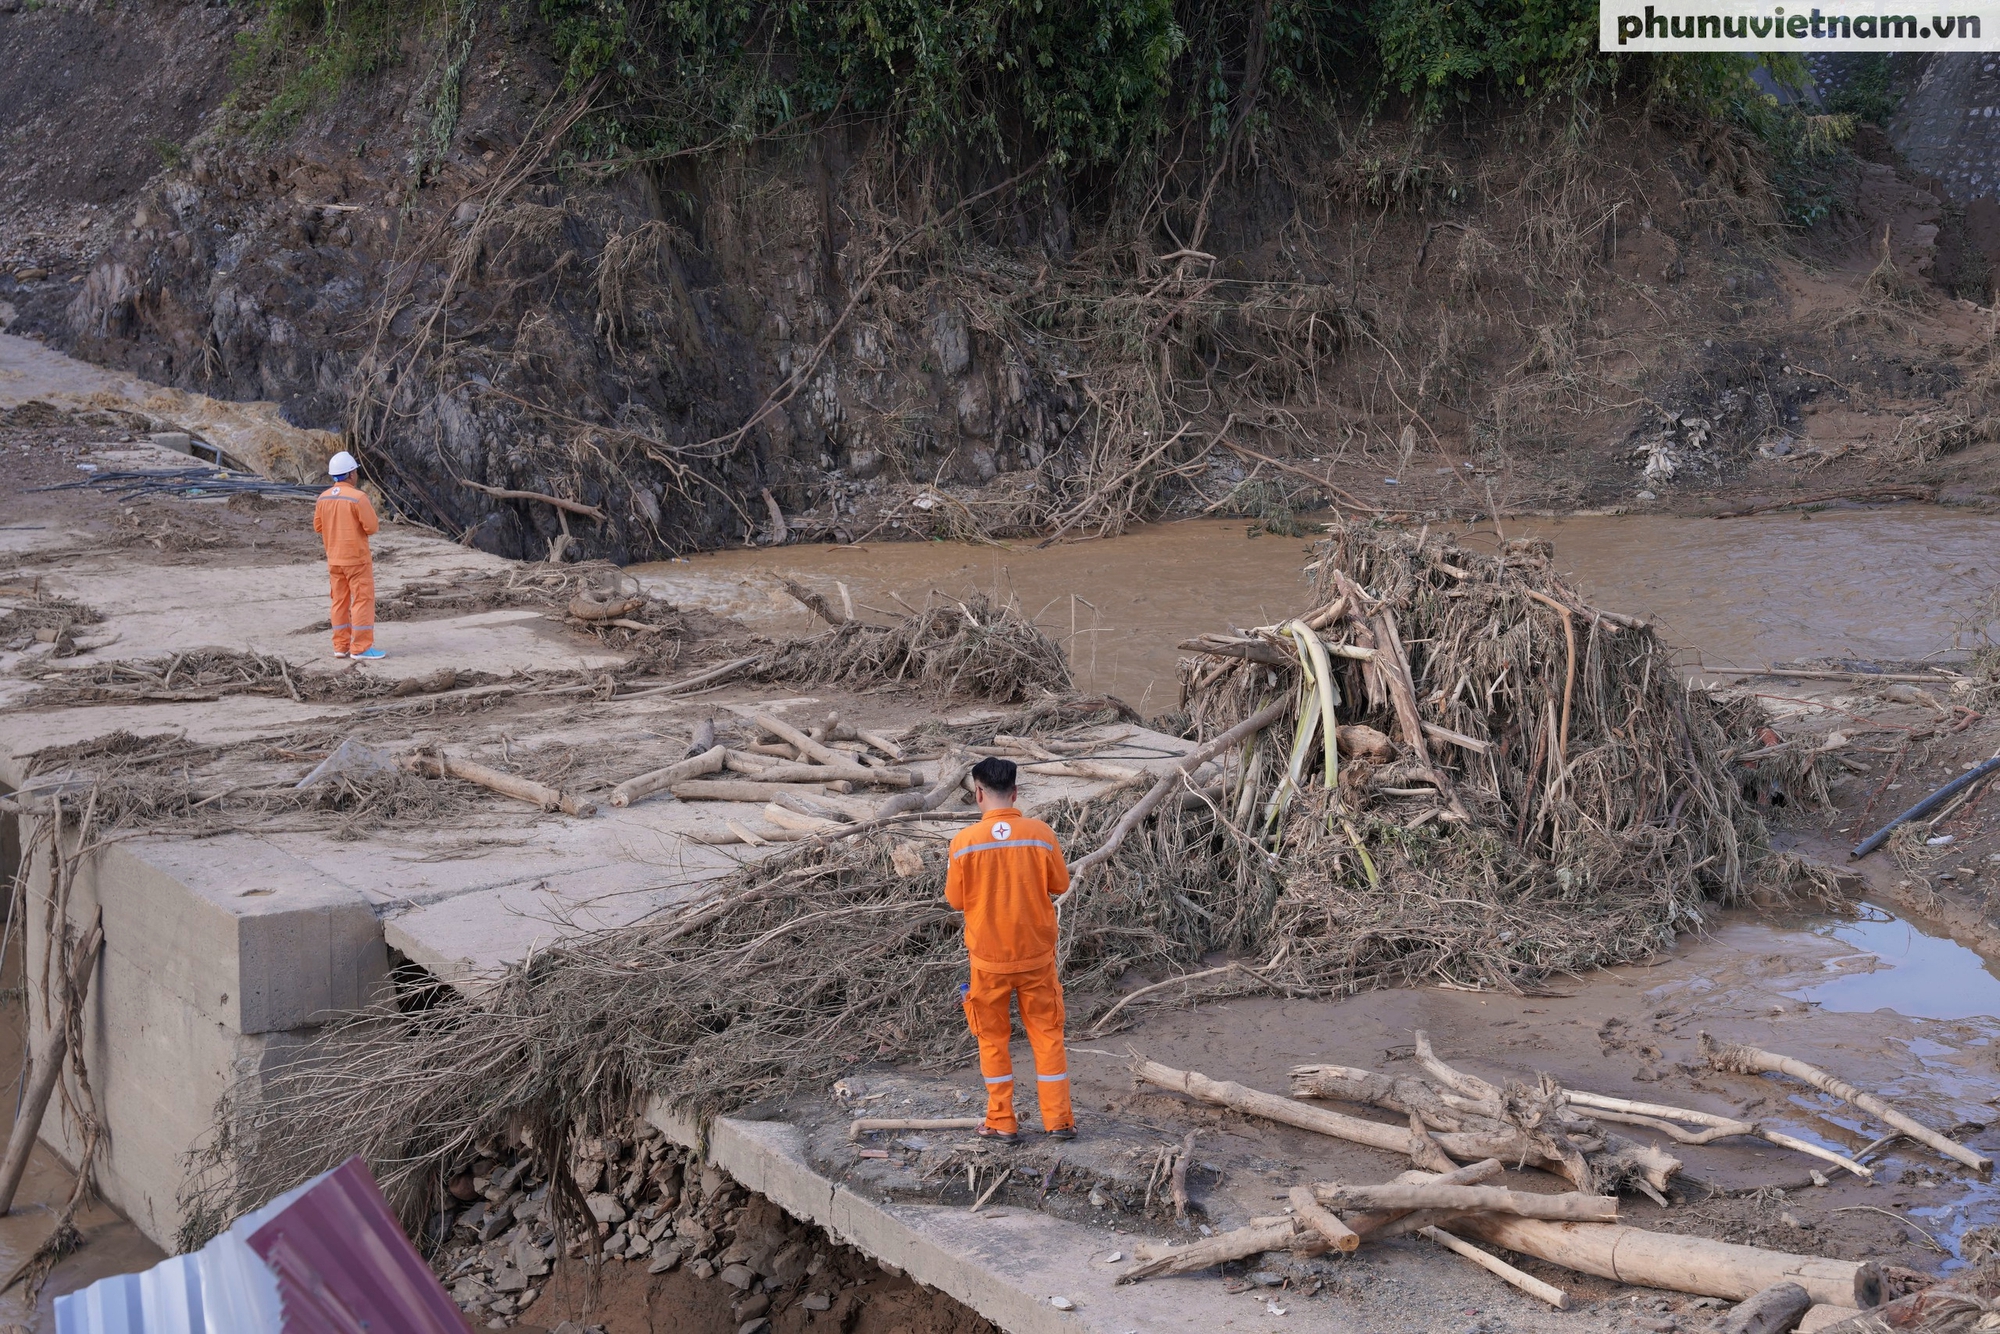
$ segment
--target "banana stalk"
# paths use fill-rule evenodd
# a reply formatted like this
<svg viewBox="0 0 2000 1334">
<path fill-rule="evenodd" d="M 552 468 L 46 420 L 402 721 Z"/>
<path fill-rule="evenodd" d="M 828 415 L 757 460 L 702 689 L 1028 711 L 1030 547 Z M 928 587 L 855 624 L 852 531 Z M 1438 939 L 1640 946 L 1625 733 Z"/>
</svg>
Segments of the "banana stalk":
<svg viewBox="0 0 2000 1334">
<path fill-rule="evenodd" d="M 1303 789 L 1315 732 L 1323 739 L 1325 785 L 1332 791 L 1338 780 L 1336 705 L 1340 697 L 1333 678 L 1330 658 L 1317 634 L 1302 621 L 1295 620 L 1283 631 L 1291 637 L 1299 654 L 1302 681 L 1298 722 L 1287 769 L 1265 810 L 1264 836 L 1274 841 L 1281 836 L 1282 822 L 1293 794 Z"/>
</svg>

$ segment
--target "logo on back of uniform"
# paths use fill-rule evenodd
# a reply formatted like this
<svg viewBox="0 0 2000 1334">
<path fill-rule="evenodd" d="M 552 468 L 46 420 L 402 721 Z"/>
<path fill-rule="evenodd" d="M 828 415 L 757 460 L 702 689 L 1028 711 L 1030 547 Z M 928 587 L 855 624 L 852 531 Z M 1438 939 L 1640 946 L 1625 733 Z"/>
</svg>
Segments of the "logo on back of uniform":
<svg viewBox="0 0 2000 1334">
<path fill-rule="evenodd" d="M 995 822 L 992 828 L 992 836 L 999 841 L 1005 841 L 1011 837 L 1011 825 L 1005 821 Z"/>
</svg>

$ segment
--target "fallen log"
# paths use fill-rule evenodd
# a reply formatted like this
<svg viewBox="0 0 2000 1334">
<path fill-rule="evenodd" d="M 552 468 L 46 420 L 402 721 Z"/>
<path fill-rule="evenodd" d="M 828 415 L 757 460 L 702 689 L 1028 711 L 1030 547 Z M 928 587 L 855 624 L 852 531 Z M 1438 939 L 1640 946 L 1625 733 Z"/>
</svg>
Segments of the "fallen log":
<svg viewBox="0 0 2000 1334">
<path fill-rule="evenodd" d="M 809 756 L 827 765 L 853 767 L 854 761 L 851 755 L 833 749 L 796 728 L 767 714 L 750 710 L 738 709 L 750 722 L 794 747 L 801 757 Z"/>
<path fill-rule="evenodd" d="M 1483 1214 L 1466 1216 L 1445 1225 L 1454 1233 L 1622 1283 L 1741 1301 L 1778 1282 L 1793 1281 L 1806 1288 L 1816 1301 L 1864 1309 L 1880 1303 L 1882 1278 L 1877 1265 L 1786 1253 L 1708 1239 L 1651 1232 L 1621 1224 L 1563 1223 Z"/>
<path fill-rule="evenodd" d="M 899 763 L 904 759 L 904 753 L 898 745 L 878 733 L 864 730 L 856 730 L 856 739 L 880 752 L 893 761 Z"/>
<path fill-rule="evenodd" d="M 1297 657 L 1264 640 L 1228 638 L 1217 636 L 1203 636 L 1178 643 L 1179 651 L 1200 653 L 1210 656 L 1234 658 L 1273 666 L 1294 666 Z"/>
<path fill-rule="evenodd" d="M 1216 755 L 1281 718 L 1289 706 L 1289 702 L 1282 700 L 1266 706 L 1185 756 L 1127 811 L 1100 846 L 1077 860 L 1070 867 L 1073 884 L 1079 883 L 1083 874 L 1112 856 L 1128 834 L 1158 805 L 1179 781 Z"/>
<path fill-rule="evenodd" d="M 602 508 L 538 492 L 495 487 L 462 479 L 459 484 L 499 499 L 535 501 L 547 504 L 558 509 L 600 521 L 606 517 Z"/>
<path fill-rule="evenodd" d="M 726 771 L 746 775 L 754 775 L 762 773 L 776 763 L 790 761 L 781 761 L 770 758 L 758 753 L 731 747 L 725 747 L 725 760 L 724 767 Z"/>
<path fill-rule="evenodd" d="M 771 545 L 784 545 L 788 543 L 791 535 L 789 527 L 778 501 L 774 497 L 768 488 L 763 488 L 760 493 L 768 512 L 771 521 L 770 538 Z"/>
<path fill-rule="evenodd" d="M 596 805 L 537 782 L 506 773 L 472 761 L 451 757 L 440 752 L 427 754 L 420 752 L 403 758 L 400 765 L 408 771 L 432 778 L 450 777 L 473 783 L 510 798 L 536 805 L 545 811 L 558 811 L 585 819 L 596 814 Z"/>
<path fill-rule="evenodd" d="M 1993 1160 L 1921 1124 L 1870 1093 L 1865 1092 L 1806 1062 L 1744 1045 L 1719 1043 L 1704 1031 L 1699 1036 L 1699 1050 L 1712 1068 L 1743 1073 L 1783 1073 L 1801 1080 L 1872 1115 L 1907 1136 L 1967 1166 L 1984 1177 L 1990 1175 Z"/>
<path fill-rule="evenodd" d="M 1901 499 L 1932 500 L 1938 494 L 1935 487 L 1920 485 L 1888 485 L 1821 494 L 1753 505 L 1743 509 L 1718 513 L 1712 516 L 1715 520 L 1745 517 L 1786 508 L 1826 503 L 1839 500 L 1882 500 Z"/>
<path fill-rule="evenodd" d="M 1118 1276 L 1116 1281 L 1119 1286 L 1151 1277 L 1196 1272 L 1216 1265 L 1273 1250 L 1288 1249 L 1301 1256 L 1323 1254 L 1332 1244 L 1316 1232 L 1302 1232 L 1290 1218 L 1281 1221 L 1260 1222 L 1180 1247 L 1171 1248 L 1134 1266 Z"/>
<path fill-rule="evenodd" d="M 851 1122 L 848 1133 L 850 1140 L 857 1139 L 863 1134 L 891 1130 L 962 1130 L 979 1128 L 983 1120 L 977 1117 L 955 1118 L 914 1119 L 906 1118 L 858 1118 Z"/>
<path fill-rule="evenodd" d="M 1296 1185 L 1288 1193 L 1296 1217 L 1326 1240 L 1332 1248 L 1342 1253 L 1352 1253 L 1360 1247 L 1360 1236 L 1337 1216 L 1319 1205 L 1311 1188 Z"/>
<path fill-rule="evenodd" d="M 1376 1209 L 1439 1209 L 1468 1212 L 1493 1212 L 1528 1218 L 1565 1221 L 1615 1222 L 1619 1212 L 1616 1198 L 1571 1193 L 1548 1195 L 1482 1186 L 1439 1185 L 1429 1182 L 1404 1184 L 1358 1185 L 1331 1184 L 1315 1186 L 1313 1193 L 1319 1201 L 1337 1210 Z"/>
<path fill-rule="evenodd" d="M 1428 1226 L 1419 1230 L 1420 1234 L 1501 1278 L 1518 1289 L 1547 1303 L 1558 1310 L 1568 1309 L 1568 1297 L 1565 1291 L 1525 1273 L 1497 1257 L 1434 1226 Z"/>
<path fill-rule="evenodd" d="M 1285 1124 L 1403 1155 L 1411 1153 L 1411 1136 L 1407 1127 L 1374 1122 L 1299 1103 L 1229 1081 L 1218 1081 L 1194 1071 L 1184 1071 L 1143 1059 L 1134 1063 L 1133 1072 L 1136 1080 Z"/>
<path fill-rule="evenodd" d="M 823 595 L 808 589 L 788 577 L 780 580 L 788 594 L 822 620 L 835 627 L 846 625 L 852 618 L 833 607 Z"/>
<path fill-rule="evenodd" d="M 1387 1237 L 1418 1229 L 1435 1220 L 1429 1211 L 1410 1211 L 1388 1209 L 1352 1214 L 1344 1221 L 1363 1238 Z M 1498 1158 L 1490 1158 L 1459 1167 L 1452 1172 L 1441 1175 L 1419 1171 L 1406 1171 L 1393 1178 L 1395 1184 L 1428 1182 L 1439 1185 L 1477 1185 L 1504 1173 L 1504 1165 Z M 1413 1226 L 1399 1229 L 1398 1224 L 1411 1219 L 1420 1219 Z"/>
<path fill-rule="evenodd" d="M 1962 678 L 1936 674 L 1890 673 L 1781 668 L 1774 665 L 1761 669 L 1735 669 L 1704 666 L 1698 668 L 1702 674 L 1748 677 L 1765 677 L 1787 679 L 1849 681 L 1859 683 L 1900 683 L 1929 684 L 1950 687 Z"/>
<path fill-rule="evenodd" d="M 720 833 L 709 830 L 692 830 L 674 831 L 689 841 L 708 846 L 726 846 L 739 843 L 754 846 L 776 843 L 808 840 L 819 836 L 809 832 L 777 829 L 755 832 L 733 820 L 724 820 L 725 830 Z"/>
<path fill-rule="evenodd" d="M 906 770 L 886 768 L 870 769 L 849 763 L 804 765 L 779 761 L 755 772 L 752 781 L 781 783 L 847 781 L 859 784 L 901 788 L 914 787 L 916 777 Z"/>
<path fill-rule="evenodd" d="M 1818 1316 L 1810 1326 L 1802 1319 L 1799 1328 L 1816 1330 L 1823 1334 L 1889 1334 L 1890 1330 L 1916 1334 L 1952 1334 L 1986 1327 L 1990 1313 L 2000 1304 L 2000 1260 L 1989 1259 L 1922 1290 L 1858 1314 L 1851 1310 L 1841 1312 L 1842 1319 L 1829 1323 Z M 1822 1309 L 1816 1306 L 1807 1316 L 1814 1317 Z"/>
<path fill-rule="evenodd" d="M 1711 1334 L 1786 1334 L 1795 1329 L 1814 1302 L 1805 1288 L 1795 1282 L 1785 1281 L 1765 1288 L 1744 1301 L 1713 1325 Z"/>
<path fill-rule="evenodd" d="M 1020 764 L 1020 772 L 1057 777 L 1079 778 L 1096 781 L 1124 782 L 1144 776 L 1142 770 L 1095 761 L 1067 759 Z"/>
<path fill-rule="evenodd" d="M 1864 1321 L 1876 1313 L 1870 1313 L 1857 1317 L 1853 1309 L 1821 1304 L 1816 1304 L 1808 1309 L 1795 1328 L 1795 1334 L 1823 1334 L 1827 1331 L 1850 1320 Z M 1879 1323 L 1868 1334 L 1873 1334 L 1883 1328 Z"/>
<path fill-rule="evenodd" d="M 1770 1130 L 1757 1123 L 1743 1122 L 1720 1115 L 1566 1089 L 1563 1096 L 1570 1105 L 1588 1108 L 1594 1117 L 1654 1128 L 1683 1144 L 1698 1145 L 1733 1136 L 1758 1137 L 1770 1143 L 1821 1158 L 1867 1180 L 1873 1180 L 1874 1172 L 1859 1161 L 1786 1133 Z M 1708 1130 L 1692 1135 L 1671 1123 L 1676 1120 L 1708 1126 Z"/>
<path fill-rule="evenodd" d="M 778 828 L 814 835 L 843 830 L 841 822 L 824 817 L 797 812 L 778 802 L 774 801 L 766 804 L 762 813 L 765 820 Z"/>
<path fill-rule="evenodd" d="M 713 746 L 706 751 L 694 757 L 628 779 L 614 787 L 610 795 L 610 805 L 619 808 L 624 808 L 641 799 L 672 787 L 676 783 L 719 771 L 724 767 L 726 752 L 724 747 Z"/>
<path fill-rule="evenodd" d="M 772 804 L 804 816 L 839 825 L 852 825 L 859 819 L 868 818 L 814 800 L 810 797 L 785 788 L 778 788 L 775 792 Z M 829 796 L 827 800 L 838 800 Z"/>
<path fill-rule="evenodd" d="M 1413 1158 L 1419 1147 L 1409 1127 L 1381 1123 L 1311 1106 L 1231 1082 L 1214 1080 L 1197 1072 L 1183 1071 L 1142 1059 L 1133 1064 L 1134 1077 L 1140 1081 L 1285 1124 Z M 1549 1169 L 1581 1185 L 1573 1171 L 1589 1179 L 1588 1166 L 1552 1157 L 1521 1133 L 1494 1134 L 1470 1132 L 1432 1132 L 1427 1138 L 1452 1158 L 1462 1161 L 1496 1158 Z"/>
<path fill-rule="evenodd" d="M 1545 1078 L 1537 1089 L 1523 1089 L 1514 1094 L 1445 1064 L 1431 1049 L 1426 1033 L 1415 1032 L 1418 1062 L 1428 1079 L 1411 1076 L 1385 1076 L 1357 1068 L 1333 1065 L 1298 1066 L 1291 1073 L 1293 1097 L 1324 1097 L 1368 1104 L 1406 1116 L 1419 1117 L 1434 1141 L 1439 1130 L 1460 1135 L 1447 1150 L 1455 1158 L 1494 1156 L 1551 1168 L 1587 1195 L 1612 1195 L 1626 1182 L 1658 1199 L 1682 1164 L 1659 1149 L 1610 1134 L 1565 1106 L 1565 1090 Z"/>
<path fill-rule="evenodd" d="M 761 805 L 772 800 L 776 790 L 770 785 L 754 781 L 692 779 L 675 784 L 669 789 L 676 798 L 685 801 L 719 801 L 748 803 Z M 815 783 L 791 784 L 797 790 L 814 792 L 822 790 L 822 785 Z"/>
<path fill-rule="evenodd" d="M 906 790 L 887 799 L 877 811 L 877 819 L 905 813 L 935 810 L 961 788 L 978 760 L 976 756 L 962 755 L 942 764 L 938 781 L 927 788 Z"/>
<path fill-rule="evenodd" d="M 763 655 L 751 655 L 728 661 L 679 681 L 615 696 L 619 701 L 666 695 L 679 694 L 717 684 L 763 662 Z"/>
<path fill-rule="evenodd" d="M 568 611 L 571 616 L 585 621 L 611 621 L 628 615 L 644 606 L 648 600 L 644 595 L 610 602 L 598 602 L 579 595 L 569 602 Z M 649 630 L 656 627 L 641 627 Z"/>
</svg>

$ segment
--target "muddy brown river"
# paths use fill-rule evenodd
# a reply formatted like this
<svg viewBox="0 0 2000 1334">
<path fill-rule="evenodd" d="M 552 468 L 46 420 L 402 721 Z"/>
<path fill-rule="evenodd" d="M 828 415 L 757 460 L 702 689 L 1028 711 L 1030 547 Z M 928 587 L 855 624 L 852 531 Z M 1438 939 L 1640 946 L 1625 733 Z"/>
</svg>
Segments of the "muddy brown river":
<svg viewBox="0 0 2000 1334">
<path fill-rule="evenodd" d="M 1973 605 L 2000 577 L 2000 519 L 1916 505 L 1887 510 L 1765 515 L 1736 520 L 1635 516 L 1506 521 L 1506 536 L 1537 535 L 1554 541 L 1559 564 L 1599 607 L 1652 618 L 1668 640 L 1683 647 L 1688 667 L 1734 667 L 1821 656 L 1914 660 L 1966 644 Z M 1172 706 L 1178 641 L 1202 631 L 1267 624 L 1305 609 L 1307 540 L 1248 535 L 1245 521 L 1192 520 L 1149 526 L 1123 537 L 1037 549 L 1030 543 L 988 547 L 938 542 L 729 551 L 630 568 L 651 588 L 674 601 L 709 608 L 773 632 L 806 633 L 812 620 L 784 591 L 787 576 L 833 595 L 838 581 L 862 608 L 887 618 L 935 593 L 1008 598 L 1067 646 L 1081 687 L 1120 695 L 1145 712 Z M 1494 545 L 1491 525 L 1462 534 L 1468 547 Z"/>
</svg>

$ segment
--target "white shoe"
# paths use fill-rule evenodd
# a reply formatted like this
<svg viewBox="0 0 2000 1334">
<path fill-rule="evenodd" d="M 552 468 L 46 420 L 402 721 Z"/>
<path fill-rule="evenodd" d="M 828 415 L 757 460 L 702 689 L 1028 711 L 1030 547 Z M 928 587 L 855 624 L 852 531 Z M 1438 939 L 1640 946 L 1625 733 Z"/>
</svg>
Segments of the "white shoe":
<svg viewBox="0 0 2000 1334">
<path fill-rule="evenodd" d="M 349 653 L 345 651 L 337 651 L 334 652 L 333 656 L 338 659 L 346 659 L 350 657 Z"/>
</svg>

